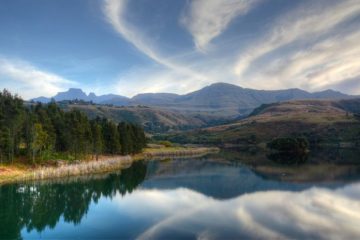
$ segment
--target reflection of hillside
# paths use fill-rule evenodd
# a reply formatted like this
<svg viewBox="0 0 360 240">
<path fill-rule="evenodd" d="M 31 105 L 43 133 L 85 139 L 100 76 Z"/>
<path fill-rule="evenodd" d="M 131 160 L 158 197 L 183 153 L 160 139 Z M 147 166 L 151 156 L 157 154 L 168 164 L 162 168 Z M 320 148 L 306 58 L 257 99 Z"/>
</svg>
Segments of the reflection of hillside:
<svg viewBox="0 0 360 240">
<path fill-rule="evenodd" d="M 88 211 L 91 201 L 97 202 L 103 196 L 108 197 L 112 197 L 119 193 L 123 195 L 130 193 L 143 181 L 146 171 L 146 165 L 142 162 L 136 162 L 128 169 L 123 170 L 121 174 L 112 174 L 104 179 L 100 178 L 89 179 L 88 181 L 70 181 L 67 183 L 59 183 L 20 184 L 5 185 L 0 188 L 0 228 L 0 239 L 21 239 L 20 232 L 23 227 L 29 231 L 34 230 L 41 232 L 47 227 L 54 228 L 62 216 L 65 222 L 70 222 L 75 224 L 79 224 L 84 216 Z"/>
<path fill-rule="evenodd" d="M 222 151 L 220 155 L 225 159 L 245 164 L 250 167 L 253 171 L 255 173 L 262 177 L 270 180 L 290 182 L 312 182 L 316 183 L 323 182 L 340 182 L 356 180 L 360 179 L 360 152 L 352 149 L 324 148 L 326 149 L 313 149 L 307 157 L 306 161 L 299 161 L 295 158 L 293 163 L 289 163 L 278 161 L 272 161 L 266 153 L 262 152 L 251 153 L 251 152 L 238 151 L 235 149 L 231 149 L 224 151 Z"/>
<path fill-rule="evenodd" d="M 326 183 L 335 182 L 345 182 L 352 181 L 360 179 L 360 165 L 339 165 L 328 163 L 316 165 L 309 165 L 309 164 L 298 166 L 296 168 L 289 166 L 258 166 L 252 169 L 255 173 L 264 178 L 271 179 L 279 181 L 292 182 L 300 182 L 304 183 L 309 182 L 309 183 L 313 182 L 315 183 L 322 182 Z"/>
<path fill-rule="evenodd" d="M 273 190 L 287 190 L 298 191 L 313 186 L 313 184 L 303 183 L 281 182 L 275 179 L 273 180 L 261 176 L 255 173 L 248 167 L 238 163 L 222 162 L 218 160 L 195 159 L 191 160 L 181 160 L 179 159 L 160 163 L 155 161 L 149 163 L 146 179 L 141 185 L 143 188 L 170 189 L 182 187 L 192 189 L 205 195 L 220 199 L 232 198 L 245 193 L 249 193 L 258 191 Z M 324 183 L 319 185 L 332 187 L 339 185 L 335 183 L 331 184 Z"/>
<path fill-rule="evenodd" d="M 160 163 L 158 162 L 152 162 L 148 164 L 147 180 L 141 185 L 146 188 L 155 188 L 170 189 L 180 187 L 185 187 L 215 198 L 231 198 L 246 193 L 265 190 L 279 189 L 280 190 L 300 190 L 315 185 L 329 186 L 329 187 L 341 185 L 349 181 L 360 180 L 360 164 L 359 153 L 353 150 L 339 149 L 327 149 L 312 151 L 307 161 L 291 165 L 279 163 L 270 160 L 264 152 L 247 152 L 234 150 L 225 150 L 217 154 L 211 154 L 206 159 L 174 160 Z"/>
</svg>

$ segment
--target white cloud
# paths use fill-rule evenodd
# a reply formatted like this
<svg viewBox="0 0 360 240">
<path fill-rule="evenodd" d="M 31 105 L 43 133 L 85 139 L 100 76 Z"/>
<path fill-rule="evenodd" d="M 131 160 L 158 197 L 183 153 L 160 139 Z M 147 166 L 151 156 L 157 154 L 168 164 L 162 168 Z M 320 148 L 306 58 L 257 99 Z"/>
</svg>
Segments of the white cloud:
<svg viewBox="0 0 360 240">
<path fill-rule="evenodd" d="M 183 94 L 188 92 L 197 90 L 203 86 L 203 82 L 194 77 L 181 74 L 171 70 L 154 68 L 134 68 L 126 73 L 119 75 L 117 79 L 117 83 L 114 88 L 118 94 L 129 96 L 133 96 L 140 93 L 148 93 L 169 92 Z"/>
<path fill-rule="evenodd" d="M 263 67 L 261 72 L 250 73 L 251 78 L 258 86 L 265 86 L 272 82 L 272 87 L 292 87 L 294 86 L 314 91 L 326 89 L 332 86 L 342 83 L 348 79 L 352 79 L 360 76 L 360 44 L 360 30 L 344 36 L 336 36 L 319 42 L 305 50 L 299 50 L 273 58 L 270 63 Z"/>
<path fill-rule="evenodd" d="M 321 90 L 347 79 L 356 77 L 359 73 L 359 45 L 356 43 L 360 41 L 358 28 L 352 29 L 350 23 L 346 26 L 339 26 L 360 14 L 360 2 L 355 0 L 345 0 L 334 2 L 322 1 L 301 7 L 287 14 L 276 21 L 273 28 L 263 37 L 250 46 L 245 52 L 241 52 L 238 60 L 234 68 L 234 73 L 242 79 L 246 80 L 245 84 L 252 87 L 273 88 L 301 87 L 310 90 Z M 271 57 L 267 58 L 271 53 Z"/>
<path fill-rule="evenodd" d="M 69 87 L 76 85 L 76 83 L 74 82 L 52 73 L 38 69 L 29 63 L 19 60 L 0 58 L 0 82 L 3 88 L 7 88 L 12 91 L 17 93 L 24 98 L 28 99 L 40 96 L 44 96 L 49 97 L 54 95 L 58 92 L 66 89 Z"/>
<path fill-rule="evenodd" d="M 181 22 L 193 37 L 193 40 L 197 49 L 204 51 L 208 48 L 209 43 L 223 32 L 234 18 L 240 15 L 244 15 L 259 1 L 257 0 L 193 0 L 187 10 L 181 18 Z"/>
<path fill-rule="evenodd" d="M 274 28 L 265 36 L 247 50 L 246 53 L 242 53 L 234 71 L 239 75 L 245 72 L 252 62 L 265 55 L 295 41 L 313 39 L 317 36 L 333 28 L 338 24 L 360 13 L 360 3 L 356 0 L 345 0 L 343 1 L 339 1 L 336 5 L 332 4 L 326 5 L 324 1 L 320 5 L 316 7 L 312 5 L 298 9 L 289 13 L 275 22 Z"/>
</svg>

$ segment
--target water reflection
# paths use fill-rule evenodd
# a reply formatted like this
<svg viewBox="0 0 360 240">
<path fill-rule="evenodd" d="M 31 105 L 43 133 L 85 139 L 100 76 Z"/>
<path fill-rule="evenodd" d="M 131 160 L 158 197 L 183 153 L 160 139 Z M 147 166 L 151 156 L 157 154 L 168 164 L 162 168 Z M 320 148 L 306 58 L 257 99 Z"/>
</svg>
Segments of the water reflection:
<svg viewBox="0 0 360 240">
<path fill-rule="evenodd" d="M 315 188 L 301 192 L 272 191 L 255 193 L 241 196 L 237 198 L 225 201 L 219 201 L 185 189 L 179 189 L 172 191 L 153 191 L 150 195 L 146 190 L 138 193 L 148 198 L 152 196 L 154 207 L 158 211 L 168 211 L 157 204 L 158 199 L 166 199 L 175 208 L 160 221 L 151 226 L 140 235 L 139 239 L 175 239 L 173 238 L 230 239 L 240 238 L 247 239 L 325 239 L 358 239 L 360 235 L 360 201 L 360 184 L 355 184 L 334 190 Z M 190 203 L 187 199 L 195 199 L 196 201 Z M 130 198 L 127 203 L 132 204 Z M 142 204 L 137 200 L 135 204 Z"/>
<path fill-rule="evenodd" d="M 275 162 L 280 164 L 295 165 L 303 164 L 307 162 L 308 158 L 308 154 L 287 153 L 281 152 L 277 152 L 279 153 L 275 153 L 269 154 L 267 155 L 268 159 Z"/>
<path fill-rule="evenodd" d="M 269 157 L 266 153 L 260 151 L 256 152 L 239 151 L 238 149 L 229 149 L 221 152 L 218 158 L 223 159 L 229 159 L 233 162 L 239 162 L 248 166 L 257 174 L 262 177 L 268 179 L 285 182 L 321 183 L 338 182 L 344 182 L 360 180 L 360 150 L 349 149 L 325 148 L 310 151 L 310 152 L 307 156 L 297 157 L 288 155 L 282 156 L 277 155 Z"/>
<path fill-rule="evenodd" d="M 89 206 L 92 201 L 96 203 L 102 197 L 113 197 L 117 194 L 124 195 L 131 192 L 144 180 L 146 172 L 146 165 L 142 162 L 136 162 L 130 169 L 123 170 L 121 174 L 111 174 L 104 179 L 100 178 L 96 178 L 85 181 L 76 181 L 65 184 L 61 183 L 19 184 L 8 185 L 0 187 L 0 239 L 17 239 L 21 238 L 20 232 L 23 227 L 29 231 L 36 230 L 38 233 L 44 231 L 46 227 L 53 229 L 62 217 L 65 222 L 69 222 L 76 225 L 80 223 L 83 217 L 89 210 Z"/>
<path fill-rule="evenodd" d="M 311 158 L 305 164 L 295 165 L 284 165 L 271 161 L 264 155 L 236 155 L 240 159 L 244 158 L 253 163 L 244 165 L 244 161 L 234 160 L 230 152 L 228 156 L 213 156 L 196 159 L 176 159 L 164 161 L 136 162 L 129 168 L 124 170 L 119 174 L 99 175 L 86 179 L 73 179 L 48 182 L 8 185 L 0 187 L 0 239 L 29 239 L 40 238 L 51 239 L 58 238 L 129 239 L 140 238 L 144 239 L 211 238 L 330 238 L 352 239 L 360 237 L 360 214 L 360 183 L 349 184 L 360 178 L 359 165 L 343 165 L 331 163 L 313 164 Z"/>
</svg>

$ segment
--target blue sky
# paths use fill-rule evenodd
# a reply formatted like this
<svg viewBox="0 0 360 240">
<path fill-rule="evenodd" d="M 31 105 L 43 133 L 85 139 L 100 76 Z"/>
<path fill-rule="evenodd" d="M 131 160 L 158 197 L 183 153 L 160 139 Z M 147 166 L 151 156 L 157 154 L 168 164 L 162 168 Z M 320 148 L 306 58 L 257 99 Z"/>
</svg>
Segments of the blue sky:
<svg viewBox="0 0 360 240">
<path fill-rule="evenodd" d="M 96 94 L 115 93 L 128 96 L 146 92 L 163 92 L 186 93 L 216 82 L 226 82 L 249 88 L 268 89 L 301 88 L 310 91 L 318 91 L 331 88 L 352 94 L 360 94 L 360 1 L 356 0 L 178 0 L 75 0 L 67 1 L 45 0 L 0 0 L 0 88 L 6 88 L 21 95 L 26 99 L 39 96 L 51 96 L 70 87 L 77 87 Z"/>
</svg>

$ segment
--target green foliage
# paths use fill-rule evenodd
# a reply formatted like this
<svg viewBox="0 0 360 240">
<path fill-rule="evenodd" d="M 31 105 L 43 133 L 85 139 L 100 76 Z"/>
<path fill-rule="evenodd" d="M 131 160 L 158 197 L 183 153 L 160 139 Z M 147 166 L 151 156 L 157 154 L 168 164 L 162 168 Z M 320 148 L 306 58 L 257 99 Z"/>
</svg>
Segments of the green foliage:
<svg viewBox="0 0 360 240">
<path fill-rule="evenodd" d="M 99 154 L 103 151 L 104 141 L 102 135 L 102 129 L 100 124 L 94 121 L 91 122 L 92 140 L 92 150 L 95 156 L 96 160 L 98 160 L 98 158 Z"/>
<path fill-rule="evenodd" d="M 34 162 L 41 160 L 48 160 L 61 156 L 70 156 L 66 159 L 78 159 L 92 154 L 97 159 L 100 154 L 132 154 L 140 152 L 146 145 L 146 139 L 143 129 L 137 125 L 125 123 L 116 124 L 104 118 L 102 119 L 98 118 L 90 121 L 86 115 L 78 110 L 72 110 L 65 112 L 54 102 L 45 105 L 41 104 L 31 105 L 26 107 L 18 96 L 11 95 L 8 91 L 4 90 L 0 95 L 0 162 L 12 162 L 14 158 L 21 155 L 25 155 Z"/>
<path fill-rule="evenodd" d="M 298 137 L 300 138 L 293 138 L 287 137 L 289 138 L 278 138 L 274 139 L 270 142 L 267 145 L 267 147 L 273 150 L 276 150 L 280 152 L 290 152 L 294 153 L 301 152 L 305 152 L 308 150 L 309 144 L 308 140 L 304 138 Z"/>
<path fill-rule="evenodd" d="M 4 89 L 0 96 L 0 138 L 0 155 L 1 161 L 5 160 L 9 161 L 13 161 L 15 156 L 19 151 L 19 143 L 21 135 L 21 131 L 24 119 L 24 114 L 25 110 L 23 105 L 23 101 L 17 96 L 12 96 L 11 93 Z"/>
<path fill-rule="evenodd" d="M 33 129 L 33 140 L 30 146 L 33 152 L 32 156 L 33 162 L 35 158 L 37 153 L 39 153 L 40 157 L 42 157 L 42 152 L 48 148 L 48 141 L 49 137 L 48 133 L 44 130 L 42 125 L 39 123 L 35 123 Z"/>
<path fill-rule="evenodd" d="M 141 152 L 142 148 L 146 147 L 146 138 L 144 132 L 140 126 L 127 123 L 120 123 L 118 126 L 118 130 L 120 134 L 119 139 L 121 146 L 122 146 L 121 153 L 125 155 L 128 154 Z"/>
<path fill-rule="evenodd" d="M 166 147 L 172 147 L 173 144 L 169 141 L 160 141 L 157 143 Z"/>
<path fill-rule="evenodd" d="M 105 152 L 108 154 L 119 154 L 121 151 L 121 146 L 119 140 L 119 132 L 118 132 L 116 124 L 112 122 L 102 118 L 101 123 L 103 131 L 103 137 L 105 145 Z"/>
</svg>

